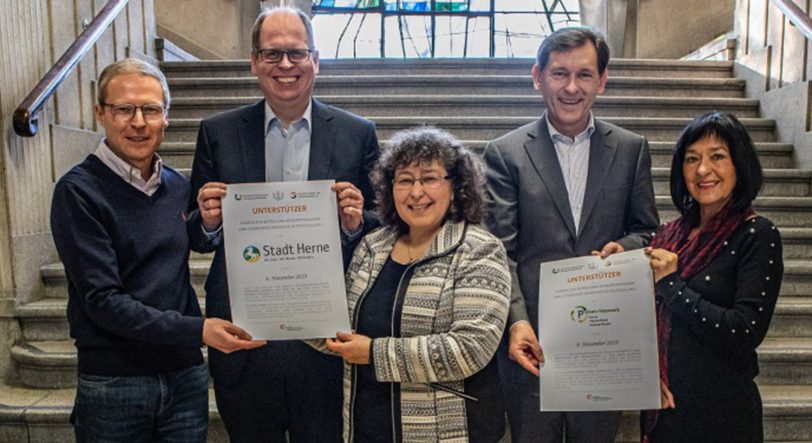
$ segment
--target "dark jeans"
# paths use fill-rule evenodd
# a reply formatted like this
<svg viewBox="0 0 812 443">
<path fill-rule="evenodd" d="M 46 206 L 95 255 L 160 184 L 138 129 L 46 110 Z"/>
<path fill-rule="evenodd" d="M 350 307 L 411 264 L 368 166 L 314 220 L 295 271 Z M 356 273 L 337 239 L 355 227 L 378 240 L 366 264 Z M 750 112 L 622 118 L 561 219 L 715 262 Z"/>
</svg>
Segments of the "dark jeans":
<svg viewBox="0 0 812 443">
<path fill-rule="evenodd" d="M 71 418 L 77 442 L 123 442 L 130 443 L 159 441 L 166 442 L 205 442 L 207 437 L 208 415 L 208 372 L 204 364 L 175 372 L 158 376 L 115 377 L 80 374 L 75 403 Z"/>
</svg>

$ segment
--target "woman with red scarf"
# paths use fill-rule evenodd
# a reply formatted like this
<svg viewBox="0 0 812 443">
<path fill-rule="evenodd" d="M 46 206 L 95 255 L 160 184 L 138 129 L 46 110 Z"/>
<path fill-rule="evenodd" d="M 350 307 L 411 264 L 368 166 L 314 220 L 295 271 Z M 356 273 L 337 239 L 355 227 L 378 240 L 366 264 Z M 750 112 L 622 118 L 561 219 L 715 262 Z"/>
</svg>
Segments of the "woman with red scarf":
<svg viewBox="0 0 812 443">
<path fill-rule="evenodd" d="M 762 442 L 763 438 L 761 398 L 754 379 L 758 373 L 756 349 L 765 337 L 778 296 L 783 272 L 781 236 L 771 221 L 754 213 L 751 204 L 762 187 L 762 169 L 750 137 L 736 117 L 725 113 L 713 112 L 697 118 L 686 127 L 677 143 L 672 162 L 670 183 L 672 199 L 680 214 L 679 218 L 662 226 L 652 240 L 650 254 L 656 289 L 663 410 L 644 412 L 641 417 L 643 442 Z"/>
</svg>

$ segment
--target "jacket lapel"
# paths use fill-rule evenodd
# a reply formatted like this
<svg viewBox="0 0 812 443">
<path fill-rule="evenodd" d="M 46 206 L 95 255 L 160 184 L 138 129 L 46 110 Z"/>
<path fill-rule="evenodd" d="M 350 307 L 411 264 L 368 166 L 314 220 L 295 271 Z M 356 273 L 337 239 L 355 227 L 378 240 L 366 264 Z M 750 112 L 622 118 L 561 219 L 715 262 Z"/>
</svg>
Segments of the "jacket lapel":
<svg viewBox="0 0 812 443">
<path fill-rule="evenodd" d="M 240 150 L 240 154 L 243 166 L 245 182 L 265 182 L 265 144 L 264 140 L 265 132 L 264 124 L 265 112 L 265 101 L 261 100 L 246 112 L 240 122 L 240 127 L 238 133 L 239 139 L 237 145 Z"/>
<path fill-rule="evenodd" d="M 588 170 L 587 181 L 578 232 L 582 233 L 591 213 L 602 193 L 605 180 L 611 168 L 612 163 L 618 147 L 607 137 L 612 131 L 596 119 L 595 122 L 595 130 L 590 141 L 590 154 Z"/>
<path fill-rule="evenodd" d="M 335 132 L 335 128 L 332 121 L 334 116 L 328 107 L 322 104 L 317 100 L 313 99 L 311 114 L 312 125 L 311 132 L 311 141 L 309 161 L 308 176 L 308 180 L 318 180 L 330 178 L 330 172 L 332 164 L 336 138 Z"/>
<path fill-rule="evenodd" d="M 547 126 L 545 116 L 542 116 L 535 128 L 528 133 L 529 139 L 524 145 L 531 162 L 544 183 L 553 200 L 561 218 L 567 227 L 573 239 L 577 238 L 567 191 L 563 175 Z"/>
</svg>

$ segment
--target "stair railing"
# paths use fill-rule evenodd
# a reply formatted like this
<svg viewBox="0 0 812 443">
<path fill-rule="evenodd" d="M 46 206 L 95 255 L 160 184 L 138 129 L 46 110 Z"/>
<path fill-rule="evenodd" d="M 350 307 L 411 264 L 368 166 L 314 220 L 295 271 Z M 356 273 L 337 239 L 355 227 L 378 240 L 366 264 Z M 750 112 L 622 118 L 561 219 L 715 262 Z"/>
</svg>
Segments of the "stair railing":
<svg viewBox="0 0 812 443">
<path fill-rule="evenodd" d="M 39 120 L 39 115 L 46 102 L 54 93 L 63 80 L 72 72 L 76 65 L 98 40 L 127 4 L 129 0 L 109 0 L 105 5 L 88 25 L 20 104 L 13 114 L 13 126 L 16 134 L 26 137 L 32 137 L 38 132 Z"/>
<path fill-rule="evenodd" d="M 791 0 L 770 0 L 808 40 L 812 40 L 812 19 L 798 6 Z"/>
</svg>

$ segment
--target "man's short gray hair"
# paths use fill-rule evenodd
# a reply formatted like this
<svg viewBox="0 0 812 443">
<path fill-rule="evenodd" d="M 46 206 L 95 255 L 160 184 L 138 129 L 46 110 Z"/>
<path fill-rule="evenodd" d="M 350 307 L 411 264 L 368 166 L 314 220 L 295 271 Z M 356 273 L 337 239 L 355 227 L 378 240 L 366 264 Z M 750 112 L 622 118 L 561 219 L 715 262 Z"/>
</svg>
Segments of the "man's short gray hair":
<svg viewBox="0 0 812 443">
<path fill-rule="evenodd" d="M 163 94 L 164 107 L 168 108 L 170 104 L 170 94 L 167 82 L 163 73 L 156 67 L 144 61 L 133 58 L 125 58 L 109 65 L 103 70 L 98 79 L 98 91 L 97 95 L 99 104 L 105 104 L 107 95 L 107 86 L 112 79 L 118 76 L 129 75 L 142 75 L 154 78 L 160 83 Z"/>
<path fill-rule="evenodd" d="M 308 41 L 308 47 L 311 51 L 315 51 L 314 37 L 312 23 L 309 16 L 300 9 L 285 6 L 281 6 L 268 9 L 261 12 L 255 21 L 252 30 L 252 51 L 256 51 L 258 49 L 265 49 L 259 47 L 261 30 L 264 20 L 269 16 L 278 12 L 284 12 L 298 15 L 302 22 L 306 30 Z"/>
</svg>

